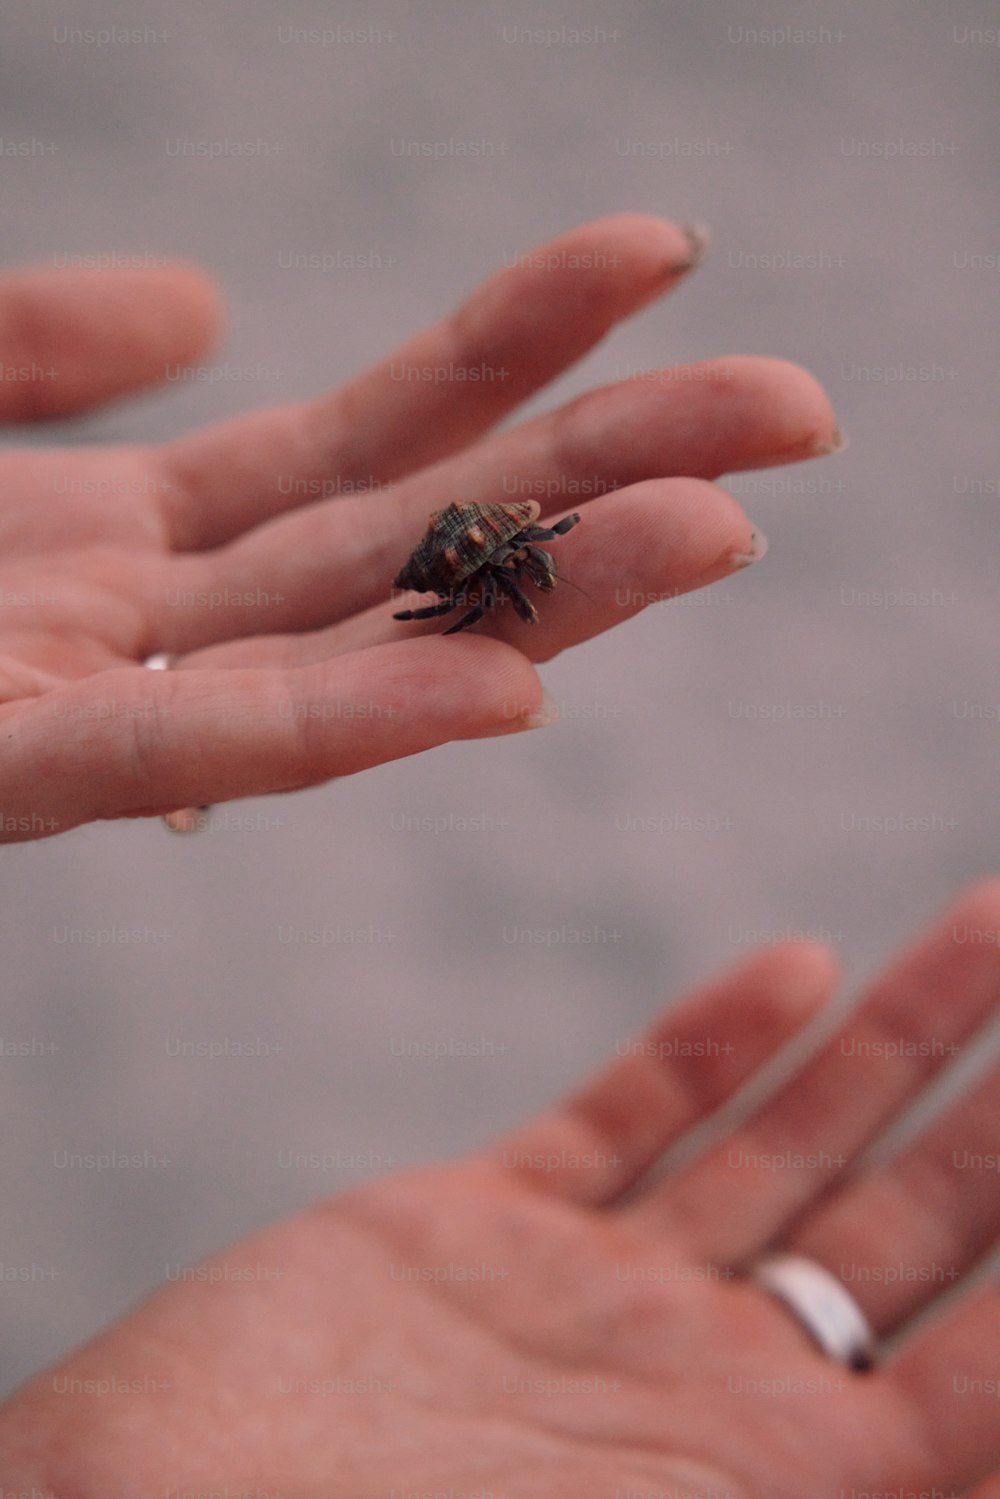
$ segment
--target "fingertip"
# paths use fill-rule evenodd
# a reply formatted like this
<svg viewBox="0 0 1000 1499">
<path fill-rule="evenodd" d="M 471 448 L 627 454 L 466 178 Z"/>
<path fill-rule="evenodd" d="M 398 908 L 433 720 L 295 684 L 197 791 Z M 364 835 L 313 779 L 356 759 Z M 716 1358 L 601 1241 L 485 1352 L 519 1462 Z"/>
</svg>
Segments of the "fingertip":
<svg viewBox="0 0 1000 1499">
<path fill-rule="evenodd" d="M 115 280 L 93 288 L 93 296 L 105 298 L 107 314 L 116 316 L 117 323 L 103 331 L 93 326 L 86 330 L 91 338 L 104 337 L 103 355 L 106 386 L 102 399 L 166 380 L 176 381 L 186 375 L 191 364 L 217 343 L 224 324 L 224 302 L 220 287 L 208 272 L 192 262 L 178 261 L 150 267 L 138 267 L 118 273 Z"/>
<path fill-rule="evenodd" d="M 983 904 L 995 908 L 1000 907 L 1000 875 L 986 875 L 964 887 L 950 904 L 954 906 L 977 905 Z"/>
<path fill-rule="evenodd" d="M 175 333 L 178 341 L 185 341 L 188 358 L 205 351 L 219 342 L 226 326 L 226 304 L 222 288 L 214 276 L 203 267 L 192 261 L 178 260 L 167 263 L 159 272 L 159 288 L 152 286 L 150 291 L 163 297 L 165 313 L 172 309 L 176 320 Z"/>
<path fill-rule="evenodd" d="M 681 225 L 664 217 L 638 212 L 623 212 L 596 220 L 582 227 L 582 232 L 590 231 L 594 236 L 620 246 L 634 256 L 648 257 L 651 263 L 665 272 L 681 273 L 694 268 L 705 257 L 710 241 L 710 234 L 705 226 L 699 224 Z"/>
<path fill-rule="evenodd" d="M 767 464 L 821 456 L 837 451 L 844 443 L 829 396 L 817 377 L 795 361 L 773 356 L 733 356 L 710 363 L 725 367 L 730 379 L 746 380 L 756 408 L 763 406 L 768 413 Z"/>
<path fill-rule="evenodd" d="M 824 942 L 812 940 L 783 940 L 765 949 L 749 962 L 756 983 L 760 983 L 776 1006 L 786 1012 L 807 1017 L 823 1007 L 837 990 L 841 976 L 841 965 L 833 950 Z"/>
<path fill-rule="evenodd" d="M 960 918 L 964 929 L 979 932 L 979 942 L 1000 946 L 1000 876 L 985 876 L 961 890 L 946 907 L 943 917 L 945 924 L 951 923 L 953 929 L 958 926 Z"/>
<path fill-rule="evenodd" d="M 653 215 L 625 212 L 580 224 L 516 256 L 505 268 L 479 287 L 459 312 L 459 327 L 479 334 L 492 327 L 501 310 L 506 334 L 515 329 L 521 341 L 558 306 L 563 324 L 548 353 L 562 350 L 550 373 L 562 369 L 619 321 L 643 309 L 696 266 L 707 245 L 702 234 Z M 518 287 L 517 299 L 510 300 L 511 286 Z"/>
<path fill-rule="evenodd" d="M 170 372 L 197 357 L 218 337 L 224 319 L 221 292 L 207 272 L 189 262 L 132 263 L 141 256 L 90 256 L 97 264 L 67 267 L 27 267 L 6 273 L 0 280 L 0 337 L 8 362 L 40 370 L 39 379 L 15 385 L 8 381 L 0 391 L 0 420 L 35 420 L 73 415 L 118 396 L 173 377 Z"/>
<path fill-rule="evenodd" d="M 778 950 L 786 968 L 789 990 L 796 990 L 806 998 L 825 997 L 838 986 L 842 973 L 842 966 L 839 958 L 831 946 L 822 941 L 809 940 L 783 942 Z"/>
</svg>

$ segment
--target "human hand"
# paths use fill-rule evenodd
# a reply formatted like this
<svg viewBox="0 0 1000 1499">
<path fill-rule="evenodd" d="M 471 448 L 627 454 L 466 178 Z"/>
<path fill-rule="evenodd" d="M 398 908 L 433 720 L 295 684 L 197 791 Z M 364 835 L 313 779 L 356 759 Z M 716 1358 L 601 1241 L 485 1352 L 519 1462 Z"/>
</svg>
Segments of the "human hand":
<svg viewBox="0 0 1000 1499">
<path fill-rule="evenodd" d="M 792 462 L 830 450 L 837 440 L 828 400 L 811 376 L 782 360 L 731 357 L 613 384 L 510 430 L 487 435 L 492 426 L 590 349 L 615 324 L 673 287 L 691 265 L 694 241 L 660 219 L 624 214 L 572 230 L 487 281 L 450 317 L 331 395 L 302 404 L 255 412 L 162 445 L 0 450 L 5 500 L 0 516 L 0 723 L 5 749 L 0 792 L 0 839 L 40 838 L 83 823 L 308 786 L 457 739 L 501 734 L 529 727 L 544 697 L 534 665 L 634 614 L 651 601 L 726 577 L 752 549 L 752 527 L 733 499 L 707 481 L 728 471 Z M 113 272 L 15 273 L 0 281 L 0 348 L 8 368 L 39 371 L 35 378 L 0 382 L 0 419 L 21 420 L 80 411 L 196 359 L 216 331 L 216 294 L 191 267 Z M 429 512 L 451 501 L 504 502 L 525 482 L 549 509 L 582 510 L 585 522 L 560 543 L 559 570 L 573 583 L 544 598 L 540 625 L 526 626 L 504 606 L 472 633 L 442 640 L 442 622 L 394 622 L 390 583 L 426 527 Z M 175 672 L 145 672 L 138 663 L 163 652 L 177 657 Z"/>
<path fill-rule="evenodd" d="M 568 1101 L 478 1156 L 377 1180 L 253 1237 L 158 1293 L 59 1367 L 35 1379 L 0 1414 L 0 1471 L 14 1490 L 31 1482 L 56 1499 L 152 1499 L 175 1492 L 276 1493 L 287 1499 L 352 1499 L 406 1492 L 493 1492 L 514 1499 L 609 1499 L 616 1493 L 751 1499 L 835 1499 L 864 1492 L 953 1494 L 1000 1468 L 996 1383 L 1000 1303 L 996 1285 L 973 1292 L 871 1373 L 856 1374 L 819 1352 L 793 1315 L 743 1274 L 772 1245 L 810 1255 L 845 1280 L 881 1339 L 893 1334 L 983 1256 L 998 1231 L 1000 1131 L 995 1070 L 890 1163 L 852 1178 L 849 1164 L 995 1011 L 1000 983 L 1000 881 L 973 888 L 871 987 L 863 1002 L 792 1080 L 700 1154 L 664 1176 L 650 1170 L 666 1149 L 723 1103 L 829 1000 L 836 971 L 826 948 L 791 943 L 759 953 L 667 1013 L 645 1040 Z"/>
</svg>

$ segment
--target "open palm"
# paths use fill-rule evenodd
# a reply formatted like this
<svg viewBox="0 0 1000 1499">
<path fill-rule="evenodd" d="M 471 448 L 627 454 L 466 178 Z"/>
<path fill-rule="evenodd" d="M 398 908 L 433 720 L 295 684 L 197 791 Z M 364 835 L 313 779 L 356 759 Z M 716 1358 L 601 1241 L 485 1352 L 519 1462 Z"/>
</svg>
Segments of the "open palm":
<svg viewBox="0 0 1000 1499">
<path fill-rule="evenodd" d="M 698 241 L 661 220 L 626 214 L 572 230 L 486 282 L 456 312 L 332 395 L 305 404 L 255 412 L 161 446 L 17 448 L 0 451 L 0 735 L 0 838 L 40 838 L 94 819 L 138 815 L 315 784 L 455 739 L 513 732 L 538 720 L 543 691 L 533 664 L 611 627 L 654 601 L 725 577 L 754 554 L 753 528 L 734 500 L 708 481 L 726 472 L 799 460 L 832 450 L 838 440 L 827 398 L 810 375 L 785 361 L 734 356 L 621 381 L 511 429 L 483 435 L 631 314 L 672 287 L 697 260 Z M 0 418 L 17 421 L 80 411 L 195 360 L 216 331 L 216 296 L 199 272 L 176 267 L 114 272 L 19 272 L 0 280 L 0 355 L 25 378 L 0 382 Z M 452 501 L 501 503 L 517 495 L 540 499 L 546 521 L 577 509 L 585 522 L 560 542 L 559 569 L 569 583 L 542 600 L 542 623 L 529 627 L 503 607 L 470 634 L 442 640 L 440 621 L 396 622 L 390 584 L 435 510 Z M 161 652 L 177 657 L 177 672 L 143 672 L 141 662 Z"/>
<path fill-rule="evenodd" d="M 975 1291 L 871 1374 L 853 1374 L 815 1349 L 797 1321 L 744 1274 L 769 1244 L 808 1254 L 845 1279 L 879 1335 L 891 1335 L 978 1262 L 996 1237 L 1000 1206 L 996 1176 L 954 1167 L 970 1153 L 997 1160 L 1000 1126 L 994 1104 L 1000 1073 L 988 1078 L 885 1166 L 857 1174 L 851 1160 L 995 1012 L 1000 990 L 997 946 L 956 942 L 954 932 L 999 929 L 1000 881 L 974 888 L 876 983 L 845 1024 L 786 1084 L 687 1163 L 665 1174 L 651 1171 L 666 1147 L 729 1098 L 831 995 L 835 965 L 823 947 L 785 945 L 756 957 L 689 999 L 576 1096 L 477 1158 L 382 1179 L 244 1242 L 165 1290 L 16 1398 L 0 1418 L 2 1472 L 48 1485 L 56 1499 L 151 1499 L 166 1492 L 277 1493 L 288 1499 L 355 1499 L 394 1492 L 479 1493 L 583 1499 L 632 1494 L 831 1499 L 856 1492 L 955 1492 L 1000 1466 L 995 1380 L 1000 1303 L 995 1286 Z"/>
</svg>

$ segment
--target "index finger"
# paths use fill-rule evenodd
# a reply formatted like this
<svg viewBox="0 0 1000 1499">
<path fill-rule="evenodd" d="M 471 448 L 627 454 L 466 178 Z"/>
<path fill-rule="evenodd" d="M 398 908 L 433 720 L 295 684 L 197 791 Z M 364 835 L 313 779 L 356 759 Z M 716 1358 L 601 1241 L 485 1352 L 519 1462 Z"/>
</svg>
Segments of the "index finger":
<svg viewBox="0 0 1000 1499">
<path fill-rule="evenodd" d="M 340 389 L 317 400 L 250 413 L 174 441 L 160 450 L 170 487 L 163 501 L 171 545 L 181 551 L 214 547 L 273 516 L 311 501 L 382 485 L 446 455 L 475 438 L 588 351 L 616 323 L 664 292 L 697 263 L 706 241 L 697 233 L 647 215 L 623 214 L 581 226 L 514 260 L 482 285 L 445 320 L 420 333 Z"/>
</svg>

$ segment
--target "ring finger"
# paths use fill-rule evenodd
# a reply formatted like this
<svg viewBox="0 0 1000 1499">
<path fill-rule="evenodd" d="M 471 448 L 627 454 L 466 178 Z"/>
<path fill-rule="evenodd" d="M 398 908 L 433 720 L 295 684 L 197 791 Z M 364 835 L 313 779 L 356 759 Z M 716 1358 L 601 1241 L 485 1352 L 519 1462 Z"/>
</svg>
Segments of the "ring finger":
<svg viewBox="0 0 1000 1499">
<path fill-rule="evenodd" d="M 1000 1066 L 887 1167 L 857 1180 L 807 1216 L 781 1246 L 818 1261 L 846 1284 L 878 1335 L 889 1335 L 973 1268 L 990 1249 L 1000 1231 L 1000 1120 L 996 1107 L 1000 1078 Z"/>
</svg>

